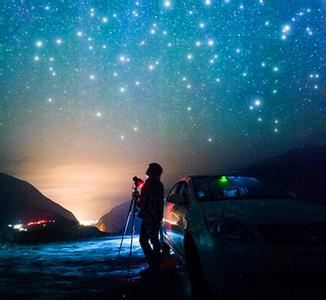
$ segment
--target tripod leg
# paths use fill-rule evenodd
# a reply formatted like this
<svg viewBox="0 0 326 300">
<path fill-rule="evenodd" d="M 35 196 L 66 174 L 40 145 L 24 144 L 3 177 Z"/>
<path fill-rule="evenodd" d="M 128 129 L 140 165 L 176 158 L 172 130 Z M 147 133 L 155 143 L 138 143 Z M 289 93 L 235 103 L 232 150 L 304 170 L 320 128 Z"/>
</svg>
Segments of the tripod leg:
<svg viewBox="0 0 326 300">
<path fill-rule="evenodd" d="M 135 219 L 136 209 L 136 205 L 135 200 L 137 199 L 134 199 L 134 203 L 132 211 L 132 227 L 131 238 L 130 247 L 129 256 L 131 259 L 132 253 L 133 240 L 135 228 Z"/>
<path fill-rule="evenodd" d="M 123 243 L 125 237 L 129 222 L 131 213 L 132 212 L 133 204 L 133 198 L 132 198 L 129 209 L 128 214 L 126 220 L 123 236 L 122 236 L 118 252 L 118 256 L 119 258 L 120 254 Z"/>
</svg>

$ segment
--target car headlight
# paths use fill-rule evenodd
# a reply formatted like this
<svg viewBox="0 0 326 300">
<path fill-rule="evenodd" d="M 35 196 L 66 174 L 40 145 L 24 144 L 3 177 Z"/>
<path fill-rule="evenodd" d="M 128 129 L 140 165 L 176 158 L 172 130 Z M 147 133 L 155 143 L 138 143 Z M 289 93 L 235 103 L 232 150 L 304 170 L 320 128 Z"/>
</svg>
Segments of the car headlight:
<svg viewBox="0 0 326 300">
<path fill-rule="evenodd" d="M 209 232 L 214 236 L 220 238 L 234 240 L 244 242 L 254 242 L 255 240 L 252 234 L 242 224 L 235 221 L 219 217 L 213 215 L 213 216 L 206 216 L 206 222 Z"/>
</svg>

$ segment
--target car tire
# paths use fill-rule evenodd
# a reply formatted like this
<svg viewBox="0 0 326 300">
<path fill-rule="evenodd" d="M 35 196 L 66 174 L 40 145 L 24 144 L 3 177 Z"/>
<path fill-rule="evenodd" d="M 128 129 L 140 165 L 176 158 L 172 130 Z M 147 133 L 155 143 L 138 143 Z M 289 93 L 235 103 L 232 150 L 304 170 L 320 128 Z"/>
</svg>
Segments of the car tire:
<svg viewBox="0 0 326 300">
<path fill-rule="evenodd" d="M 188 270 L 190 279 L 191 288 L 191 292 L 194 299 L 211 299 L 211 294 L 207 286 L 202 269 L 198 252 L 195 243 L 193 239 L 190 235 L 185 235 L 184 246 L 186 266 Z"/>
</svg>

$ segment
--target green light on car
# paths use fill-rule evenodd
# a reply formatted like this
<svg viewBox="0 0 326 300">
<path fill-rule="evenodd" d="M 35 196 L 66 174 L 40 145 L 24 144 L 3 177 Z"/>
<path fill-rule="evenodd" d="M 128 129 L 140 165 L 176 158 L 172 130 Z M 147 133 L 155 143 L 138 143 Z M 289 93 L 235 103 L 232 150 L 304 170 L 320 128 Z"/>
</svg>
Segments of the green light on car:
<svg viewBox="0 0 326 300">
<path fill-rule="evenodd" d="M 219 183 L 224 184 L 228 183 L 229 180 L 228 179 L 226 176 L 221 176 L 221 178 L 219 178 Z"/>
</svg>

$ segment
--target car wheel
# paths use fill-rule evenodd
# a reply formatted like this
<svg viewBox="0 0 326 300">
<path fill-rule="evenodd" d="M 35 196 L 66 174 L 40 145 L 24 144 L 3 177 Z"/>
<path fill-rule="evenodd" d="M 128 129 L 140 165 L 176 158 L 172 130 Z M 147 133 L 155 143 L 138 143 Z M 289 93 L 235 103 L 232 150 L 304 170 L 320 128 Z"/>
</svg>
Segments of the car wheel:
<svg viewBox="0 0 326 300">
<path fill-rule="evenodd" d="M 190 235 L 186 235 L 184 244 L 185 254 L 186 265 L 188 270 L 190 279 L 192 296 L 196 299 L 210 299 L 210 292 L 206 284 L 204 277 L 204 273 L 203 273 L 198 252 L 198 251 L 192 237 Z"/>
</svg>

